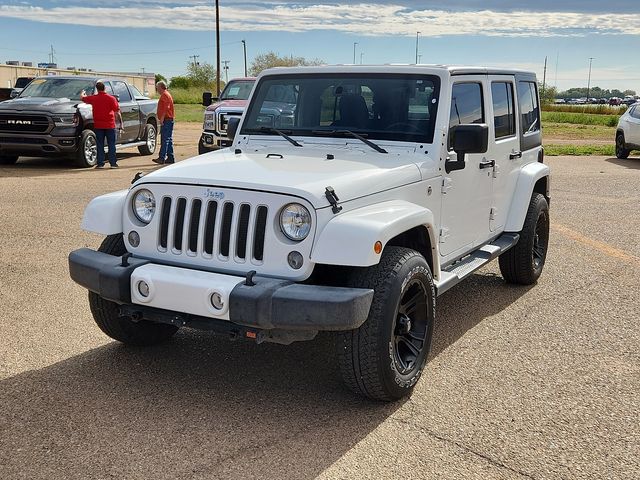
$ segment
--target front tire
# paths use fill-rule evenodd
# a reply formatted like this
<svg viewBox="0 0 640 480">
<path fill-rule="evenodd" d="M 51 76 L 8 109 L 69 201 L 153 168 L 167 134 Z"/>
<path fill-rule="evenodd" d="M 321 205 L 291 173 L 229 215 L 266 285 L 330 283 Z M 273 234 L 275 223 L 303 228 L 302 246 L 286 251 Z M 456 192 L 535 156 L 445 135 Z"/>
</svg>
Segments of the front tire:
<svg viewBox="0 0 640 480">
<path fill-rule="evenodd" d="M 0 165 L 12 165 L 16 163 L 19 157 L 18 156 L 6 155 L 0 155 Z"/>
<path fill-rule="evenodd" d="M 199 141 L 198 146 L 198 154 L 201 155 L 207 153 L 211 151 L 210 149 L 206 148 L 203 142 L 202 137 Z"/>
<path fill-rule="evenodd" d="M 431 272 L 425 258 L 414 250 L 398 247 L 387 247 L 383 253 L 380 263 L 372 267 L 356 270 L 349 283 L 352 287 L 370 288 L 375 291 L 368 319 L 358 329 L 338 333 L 337 344 L 340 369 L 345 384 L 356 393 L 375 400 L 393 401 L 410 395 L 421 375 L 429 352 L 435 317 L 435 288 Z"/>
<path fill-rule="evenodd" d="M 148 123 L 145 128 L 145 132 L 142 140 L 145 141 L 145 145 L 139 146 L 138 148 L 140 155 L 153 155 L 155 152 L 157 144 L 157 132 L 156 127 L 152 124 Z"/>
<path fill-rule="evenodd" d="M 499 265 L 502 274 L 507 283 L 526 285 L 533 285 L 541 275 L 546 259 L 549 241 L 549 210 L 546 198 L 541 193 L 533 193 L 523 227 L 520 233 L 520 238 L 517 244 L 499 257 Z"/>
<path fill-rule="evenodd" d="M 95 166 L 97 163 L 97 141 L 95 133 L 91 130 L 88 129 L 83 131 L 80 140 L 76 154 L 75 162 L 78 167 L 87 168 Z"/>
<path fill-rule="evenodd" d="M 627 159 L 632 151 L 626 148 L 625 138 L 623 133 L 619 133 L 616 137 L 616 148 L 615 146 L 616 157 L 619 159 Z"/>
<path fill-rule="evenodd" d="M 170 325 L 156 323 L 143 320 L 135 322 L 128 318 L 119 316 L 119 308 L 116 303 L 106 300 L 93 292 L 89 292 L 89 304 L 95 322 L 104 333 L 113 339 L 129 345 L 146 346 L 157 344 L 168 340 L 177 332 L 178 327 Z M 107 236 L 97 251 L 116 256 L 122 256 L 126 251 L 122 234 Z"/>
</svg>

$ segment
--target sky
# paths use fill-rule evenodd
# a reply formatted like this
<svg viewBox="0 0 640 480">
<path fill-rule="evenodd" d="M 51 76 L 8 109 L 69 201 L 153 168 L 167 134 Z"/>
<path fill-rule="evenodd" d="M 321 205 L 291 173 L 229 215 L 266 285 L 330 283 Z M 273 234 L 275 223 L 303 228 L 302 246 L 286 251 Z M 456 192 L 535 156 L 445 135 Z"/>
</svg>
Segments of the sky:
<svg viewBox="0 0 640 480">
<path fill-rule="evenodd" d="M 220 0 L 221 59 L 229 61 L 228 78 L 244 75 L 242 40 L 246 40 L 248 61 L 258 54 L 273 51 L 279 54 L 317 58 L 329 64 L 349 64 L 354 62 L 363 64 L 415 63 L 417 31 L 419 62 L 427 64 L 459 64 L 523 68 L 535 71 L 542 82 L 547 57 L 546 82 L 561 89 L 587 86 L 590 56 L 593 60 L 591 86 L 640 90 L 640 0 L 534 0 L 439 0 L 371 0 L 332 2 L 309 0 L 260 2 Z M 103 71 L 156 72 L 168 77 L 184 74 L 191 55 L 199 55 L 197 61 L 215 64 L 215 13 L 212 0 L 112 0 L 108 2 L 93 0 L 0 0 L 0 62 L 11 60 L 46 62 L 52 44 L 56 61 L 60 67 L 90 68 Z"/>
</svg>

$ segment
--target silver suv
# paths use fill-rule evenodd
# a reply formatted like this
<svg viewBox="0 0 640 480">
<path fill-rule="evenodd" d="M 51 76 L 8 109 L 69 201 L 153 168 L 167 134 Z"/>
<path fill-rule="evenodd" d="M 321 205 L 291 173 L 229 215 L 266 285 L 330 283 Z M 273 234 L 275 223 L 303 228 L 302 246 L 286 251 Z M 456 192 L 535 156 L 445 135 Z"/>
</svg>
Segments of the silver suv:
<svg viewBox="0 0 640 480">
<path fill-rule="evenodd" d="M 636 103 L 628 108 L 628 109 L 621 117 L 618 124 L 616 134 L 616 154 L 617 158 L 622 159 L 628 158 L 632 150 L 640 150 L 640 103 Z"/>
</svg>

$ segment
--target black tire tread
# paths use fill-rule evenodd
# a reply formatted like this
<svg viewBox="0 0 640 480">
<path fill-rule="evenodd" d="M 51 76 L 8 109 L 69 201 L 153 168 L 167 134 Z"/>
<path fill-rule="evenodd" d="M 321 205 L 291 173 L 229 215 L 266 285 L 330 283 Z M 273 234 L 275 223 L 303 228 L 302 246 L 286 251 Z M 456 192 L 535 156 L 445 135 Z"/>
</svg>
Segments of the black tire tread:
<svg viewBox="0 0 640 480">
<path fill-rule="evenodd" d="M 338 333 L 337 343 L 338 351 L 338 362 L 344 383 L 353 392 L 374 399 L 385 401 L 389 401 L 397 399 L 388 394 L 383 384 L 380 373 L 379 343 L 382 332 L 378 324 L 370 319 L 380 318 L 385 304 L 389 299 L 388 293 L 403 264 L 413 257 L 418 256 L 422 257 L 419 253 L 412 249 L 400 247 L 386 247 L 379 264 L 369 267 L 354 270 L 349 282 L 350 286 L 373 289 L 375 293 L 367 321 L 357 329 Z"/>
<path fill-rule="evenodd" d="M 82 132 L 78 146 L 78 150 L 76 151 L 75 158 L 75 166 L 82 168 L 89 168 L 94 165 L 88 163 L 84 155 L 84 146 L 85 138 L 90 135 L 96 135 L 91 129 L 87 129 Z"/>
<path fill-rule="evenodd" d="M 537 280 L 538 276 L 535 275 L 531 261 L 531 251 L 533 243 L 533 238 L 535 234 L 535 228 L 540 210 L 546 210 L 548 215 L 548 206 L 545 196 L 535 191 L 531 199 L 524 222 L 523 228 L 520 233 L 520 238 L 517 244 L 499 257 L 499 265 L 502 276 L 508 283 L 524 285 L 533 285 Z"/>
<path fill-rule="evenodd" d="M 89 292 L 89 304 L 94 320 L 98 326 L 105 334 L 113 339 L 129 345 L 146 346 L 161 343 L 171 338 L 179 329 L 175 326 L 144 321 L 134 322 L 118 315 L 118 305 L 101 297 L 93 292 Z M 107 236 L 97 251 L 118 256 L 123 255 L 126 251 L 122 234 Z"/>
<path fill-rule="evenodd" d="M 144 145 L 138 146 L 138 150 L 141 155 L 152 155 L 154 154 L 156 149 L 157 149 L 157 144 L 153 151 L 149 149 L 147 144 L 145 143 Z M 149 126 L 153 127 L 152 123 L 147 123 L 145 127 L 145 131 L 142 139 L 140 140 L 147 142 L 149 133 Z M 157 128 L 156 130 L 156 137 L 157 135 Z"/>
<path fill-rule="evenodd" d="M 626 148 L 626 143 L 624 139 L 624 134 L 622 133 L 618 133 L 616 137 L 616 157 L 623 160 L 628 158 L 631 152 L 631 150 L 624 148 L 620 151 L 617 147 L 618 138 L 622 137 L 623 141 L 623 143 Z"/>
</svg>

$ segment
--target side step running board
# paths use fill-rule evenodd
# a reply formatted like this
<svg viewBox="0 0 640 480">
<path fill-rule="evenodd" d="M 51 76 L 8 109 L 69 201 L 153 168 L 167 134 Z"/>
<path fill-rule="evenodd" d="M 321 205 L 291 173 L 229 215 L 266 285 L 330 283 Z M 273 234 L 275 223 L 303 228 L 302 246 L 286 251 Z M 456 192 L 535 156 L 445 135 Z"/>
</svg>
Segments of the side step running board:
<svg viewBox="0 0 640 480">
<path fill-rule="evenodd" d="M 116 144 L 116 151 L 118 151 L 122 149 L 131 148 L 145 145 L 147 141 L 139 141 L 130 143 L 122 144 Z M 108 147 L 105 141 L 105 154 L 108 150 Z"/>
<path fill-rule="evenodd" d="M 473 252 L 452 265 L 442 270 L 440 279 L 436 284 L 437 295 L 440 295 L 448 290 L 460 282 L 465 278 L 517 244 L 519 238 L 519 234 L 511 233 L 505 233 L 491 243 L 484 246 Z"/>
</svg>

